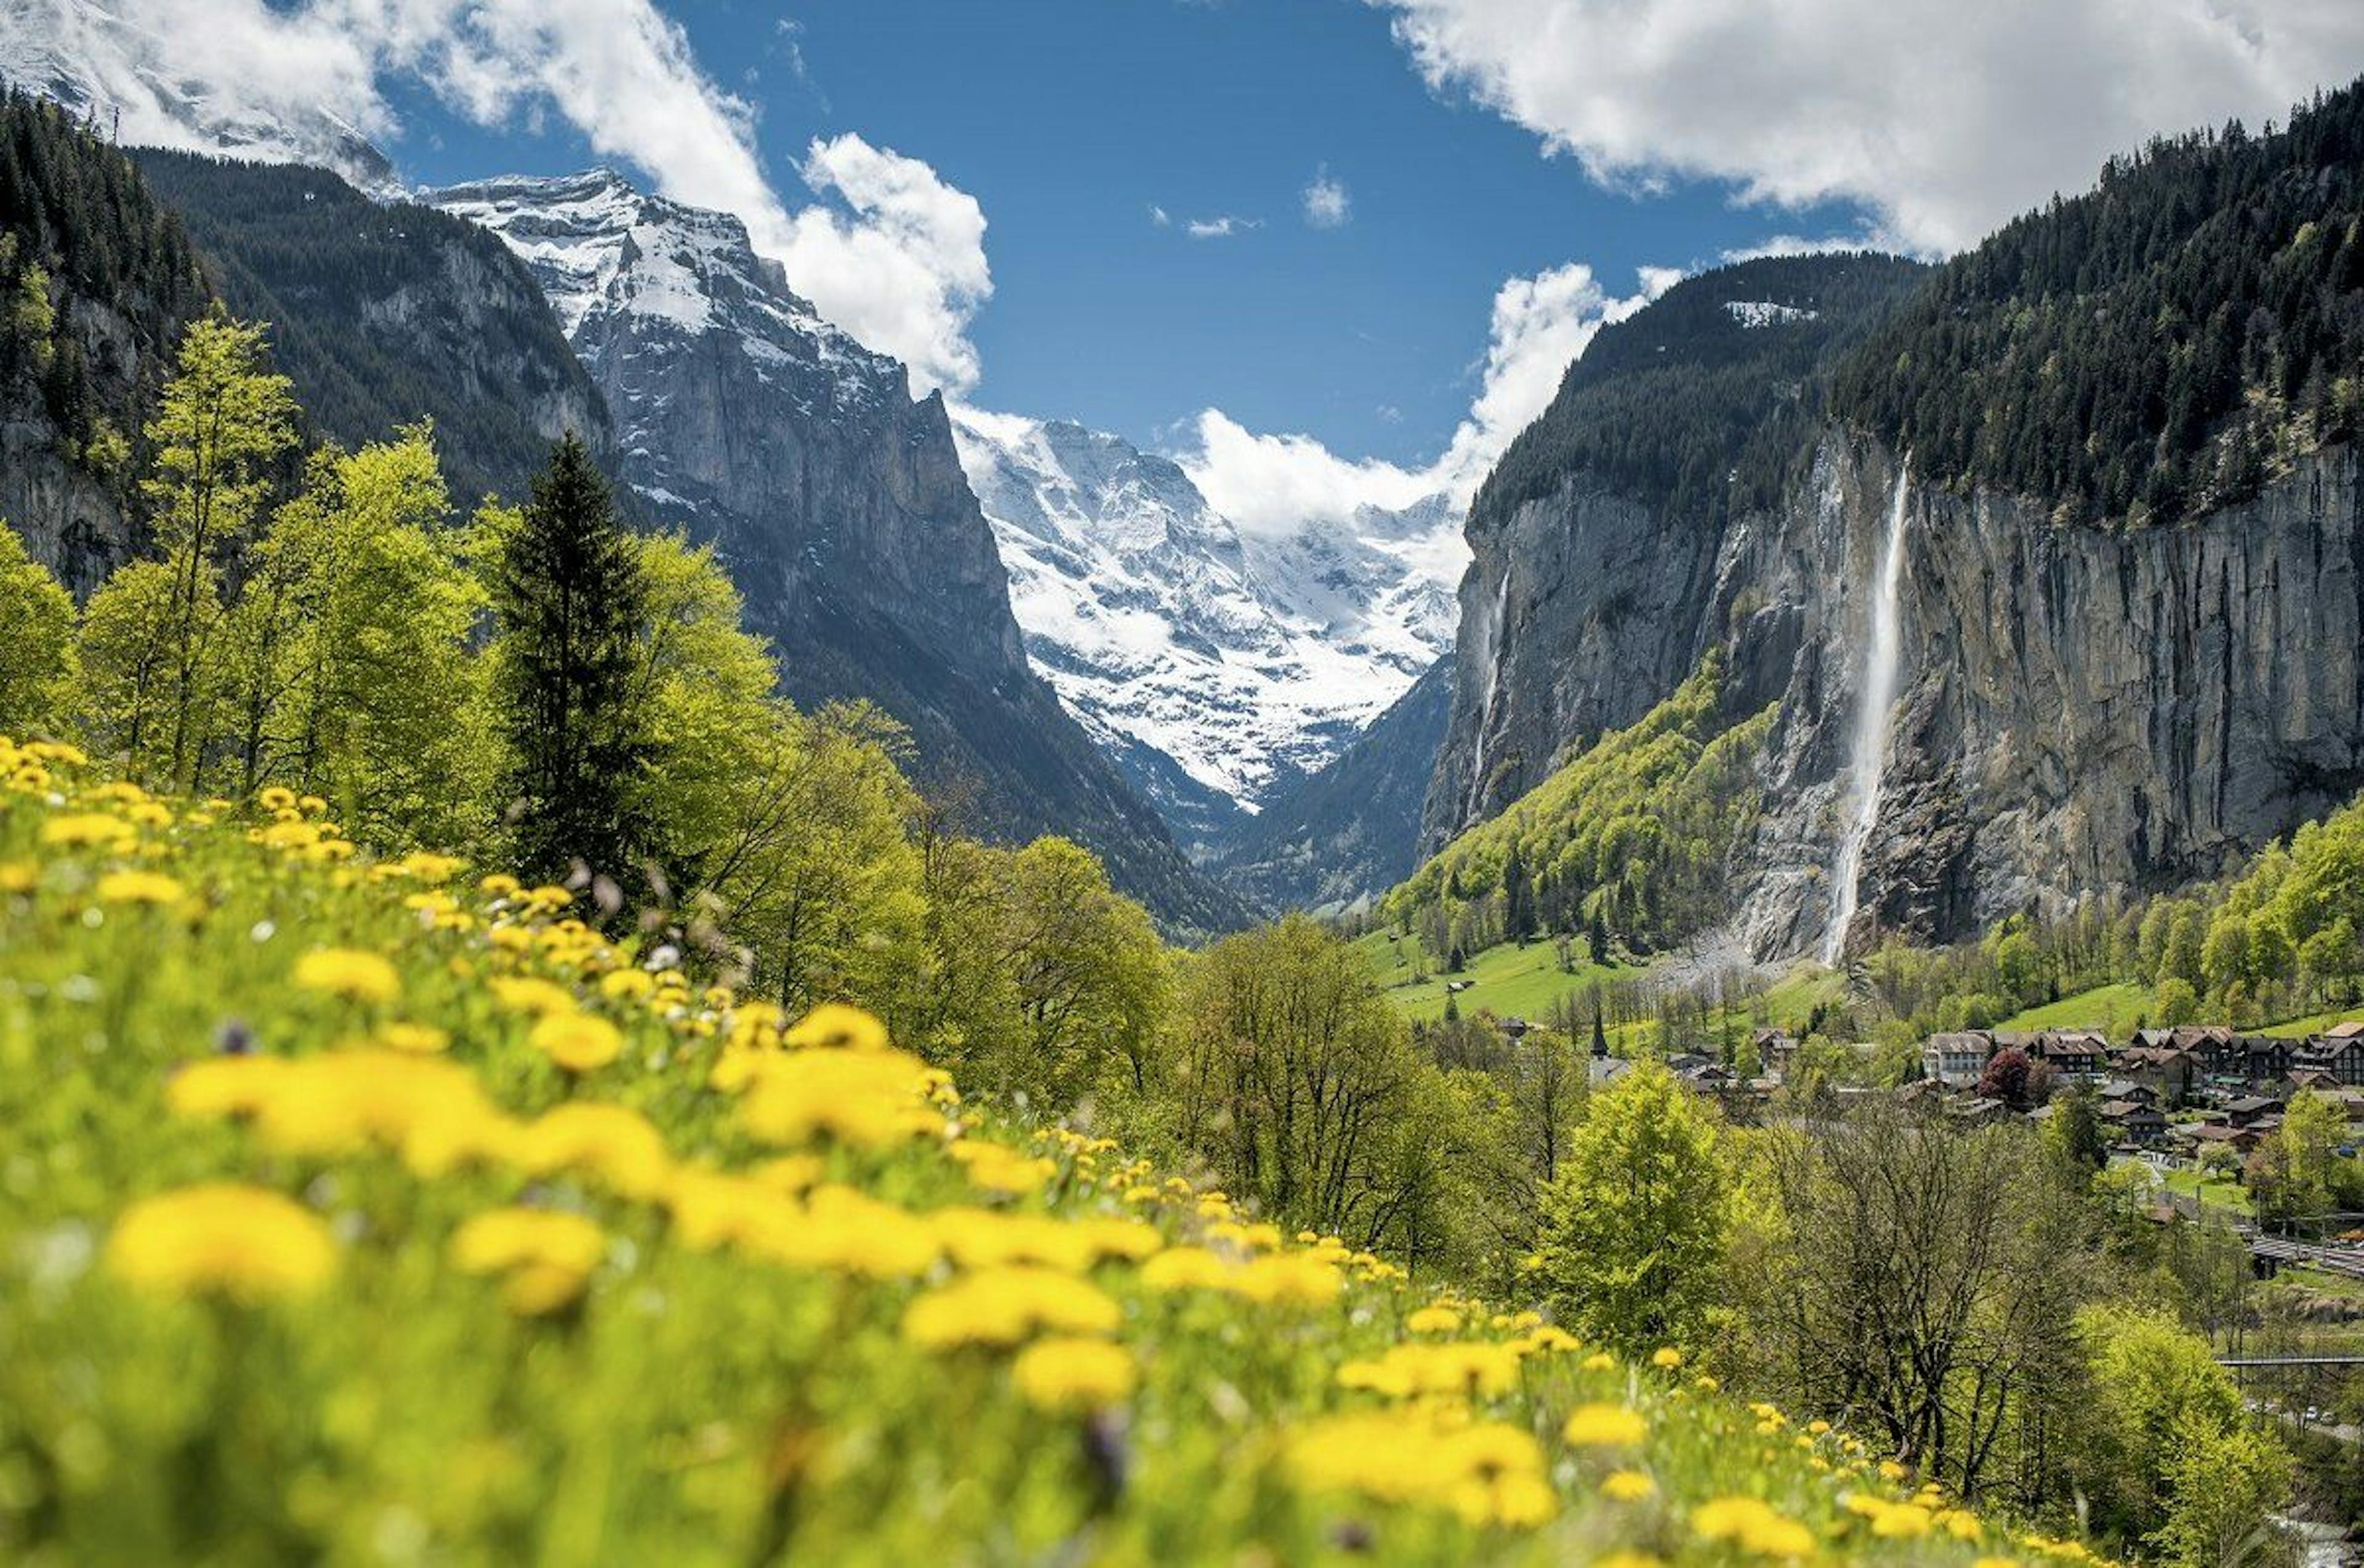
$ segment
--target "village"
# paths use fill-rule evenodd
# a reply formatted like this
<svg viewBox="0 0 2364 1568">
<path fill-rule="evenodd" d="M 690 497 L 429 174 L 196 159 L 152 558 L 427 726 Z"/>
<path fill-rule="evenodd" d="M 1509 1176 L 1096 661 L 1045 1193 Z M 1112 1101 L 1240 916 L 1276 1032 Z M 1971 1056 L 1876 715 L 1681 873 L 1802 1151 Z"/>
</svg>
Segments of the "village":
<svg viewBox="0 0 2364 1568">
<path fill-rule="evenodd" d="M 1920 1047 L 1917 1075 L 1891 1091 L 1834 1085 L 1833 1093 L 1846 1098 L 1888 1091 L 1973 1126 L 2019 1116 L 2039 1124 L 2057 1113 L 2060 1095 L 2090 1091 L 2111 1153 L 2195 1166 L 2235 1168 L 2279 1129 L 2292 1095 L 2313 1092 L 2345 1109 L 2351 1139 L 2340 1150 L 2348 1157 L 2364 1145 L 2364 1020 L 2339 1023 L 2304 1039 L 2247 1033 L 2220 1024 L 2138 1029 L 2123 1044 L 2092 1028 L 2024 1031 L 1978 1029 L 1932 1034 Z M 1755 1030 L 1750 1043 L 1763 1072 L 1745 1078 L 1729 1064 L 1704 1053 L 1669 1056 L 1666 1064 L 1684 1084 L 1715 1097 L 1739 1120 L 1756 1120 L 1762 1106 L 1793 1084 L 1803 1041 L 1778 1028 Z M 1597 1085 L 1621 1073 L 1629 1064 L 1595 1046 L 1590 1075 Z M 1529 1027 L 1518 1019 L 1504 1020 L 1503 1032 L 1516 1037 Z"/>
</svg>

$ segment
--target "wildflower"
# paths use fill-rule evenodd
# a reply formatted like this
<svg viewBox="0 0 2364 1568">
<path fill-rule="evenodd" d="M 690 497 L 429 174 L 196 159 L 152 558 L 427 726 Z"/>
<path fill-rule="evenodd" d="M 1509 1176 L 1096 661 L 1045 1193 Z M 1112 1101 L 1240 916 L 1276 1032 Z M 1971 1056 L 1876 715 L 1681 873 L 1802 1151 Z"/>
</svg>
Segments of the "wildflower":
<svg viewBox="0 0 2364 1568">
<path fill-rule="evenodd" d="M 1627 1503 L 1642 1501 L 1652 1496 L 1656 1489 L 1653 1480 L 1645 1473 L 1630 1470 L 1618 1470 L 1603 1477 L 1600 1485 L 1600 1494 L 1611 1501 Z"/>
<path fill-rule="evenodd" d="M 623 1196 L 652 1197 L 665 1187 L 672 1167 L 662 1135 L 641 1114 L 623 1106 L 578 1101 L 554 1107 L 525 1128 L 517 1148 L 519 1163 L 537 1174 L 573 1171 L 597 1178 Z"/>
<path fill-rule="evenodd" d="M 39 867 L 36 862 L 28 861 L 13 861 L 0 863 L 0 894 L 18 895 L 31 892 L 38 884 Z"/>
<path fill-rule="evenodd" d="M 297 798 L 294 791 L 284 786 L 273 785 L 262 788 L 256 796 L 257 805 L 264 811 L 273 814 L 295 808 Z"/>
<path fill-rule="evenodd" d="M 773 1143 L 796 1143 L 821 1134 L 855 1146 L 876 1147 L 906 1140 L 940 1128 L 942 1118 L 927 1111 L 924 1101 L 940 1076 L 917 1058 L 897 1050 L 813 1046 L 786 1054 L 756 1058 L 741 1115 L 743 1125 L 755 1137 Z"/>
<path fill-rule="evenodd" d="M 1433 1305 L 1414 1310 L 1404 1321 L 1407 1331 L 1416 1334 L 1451 1334 L 1458 1331 L 1462 1321 L 1460 1314 L 1450 1307 Z"/>
<path fill-rule="evenodd" d="M 112 851 L 128 848 L 138 838 L 132 825 L 108 813 L 84 813 L 53 817 L 43 824 L 39 840 L 44 846 L 70 849 L 87 849 Z"/>
<path fill-rule="evenodd" d="M 1704 1393 L 1717 1393 L 1721 1388 L 1720 1381 L 1710 1374 L 1701 1373 L 1694 1381 L 1695 1386 Z"/>
<path fill-rule="evenodd" d="M 538 1018 L 573 1013 L 578 1007 L 574 991 L 551 980 L 536 976 L 497 976 L 487 984 L 496 1003 L 504 1010 Z"/>
<path fill-rule="evenodd" d="M 1234 1266 L 1209 1250 L 1194 1246 L 1172 1247 L 1149 1259 L 1141 1270 L 1141 1283 L 1152 1289 L 1165 1291 L 1193 1289 L 1225 1289 Z"/>
<path fill-rule="evenodd" d="M 1650 1359 L 1653 1366 L 1667 1370 L 1678 1369 L 1683 1363 L 1683 1356 L 1680 1351 L 1672 1347 L 1661 1347 L 1654 1351 Z"/>
<path fill-rule="evenodd" d="M 160 1195 L 134 1204 L 117 1223 L 106 1250 L 108 1265 L 117 1276 L 135 1285 L 176 1294 L 217 1294 L 251 1303 L 307 1294 L 322 1284 L 335 1268 L 335 1249 L 327 1228 L 317 1216 L 280 1194 L 236 1184 L 211 1184 Z"/>
<path fill-rule="evenodd" d="M 887 1049 L 889 1042 L 886 1028 L 876 1018 L 860 1008 L 839 1003 L 825 1003 L 812 1009 L 784 1035 L 784 1043 L 792 1048 L 821 1047 L 868 1051 Z"/>
<path fill-rule="evenodd" d="M 965 1140 L 952 1145 L 949 1151 L 955 1162 L 963 1166 L 970 1182 L 982 1190 L 1009 1196 L 1023 1195 L 1036 1191 L 1057 1173 L 1058 1166 L 1050 1160 L 1024 1155 L 1004 1145 L 983 1140 Z"/>
<path fill-rule="evenodd" d="M 1583 1370 L 1589 1372 L 1606 1372 L 1613 1370 L 1616 1365 L 1615 1358 L 1605 1351 L 1596 1351 L 1589 1354 L 1579 1363 Z"/>
<path fill-rule="evenodd" d="M 1341 1386 L 1375 1392 L 1391 1398 L 1434 1396 L 1467 1398 L 1489 1398 L 1505 1396 L 1517 1386 L 1519 1356 L 1507 1346 L 1472 1343 L 1449 1344 L 1402 1344 L 1392 1347 L 1376 1361 L 1350 1362 L 1340 1367 L 1335 1377 Z"/>
<path fill-rule="evenodd" d="M 1055 1410 L 1088 1408 L 1117 1403 L 1131 1394 L 1139 1378 L 1132 1355 L 1121 1347 L 1095 1339 L 1060 1337 L 1039 1340 L 1021 1351 L 1012 1366 L 1012 1380 L 1021 1396 L 1038 1407 Z"/>
<path fill-rule="evenodd" d="M 1693 1533 L 1706 1541 L 1727 1541 L 1745 1552 L 1767 1558 L 1801 1558 L 1812 1554 L 1816 1539 L 1806 1526 L 1790 1519 L 1759 1499 L 1735 1496 L 1716 1499 L 1693 1510 L 1690 1522 Z"/>
<path fill-rule="evenodd" d="M 909 1278 L 927 1273 L 943 1251 L 934 1229 L 926 1219 L 844 1186 L 822 1185 L 808 1194 L 800 1221 L 781 1232 L 762 1234 L 752 1240 L 762 1254 L 790 1265 L 837 1272 L 872 1279 Z"/>
<path fill-rule="evenodd" d="M 1912 1540 L 1927 1535 L 1934 1526 L 1934 1517 L 1927 1508 L 1910 1503 L 1898 1504 L 1867 1493 L 1857 1493 L 1848 1497 L 1845 1504 L 1847 1510 L 1868 1520 L 1873 1536 L 1883 1539 Z"/>
<path fill-rule="evenodd" d="M 517 877 L 507 873 L 494 873 L 481 878 L 478 884 L 479 890 L 486 898 L 498 899 L 513 895 L 520 891 L 521 884 Z"/>
<path fill-rule="evenodd" d="M 1567 1418 L 1562 1431 L 1564 1440 L 1572 1446 L 1609 1448 L 1629 1447 L 1643 1441 L 1648 1433 L 1647 1420 L 1639 1413 L 1616 1404 L 1591 1403 L 1578 1407 Z"/>
<path fill-rule="evenodd" d="M 382 955 L 358 950 L 330 948 L 307 953 L 297 962 L 292 978 L 296 987 L 340 997 L 352 1002 L 383 1004 L 392 1002 L 401 992 L 400 976 L 393 964 Z"/>
<path fill-rule="evenodd" d="M 186 893 L 180 881 L 163 873 L 141 871 L 117 871 L 99 877 L 94 892 L 100 902 L 160 906 L 178 902 Z"/>
<path fill-rule="evenodd" d="M 640 969 L 625 968 L 612 971 L 600 978 L 597 988 L 602 996 L 613 1001 L 636 1001 L 648 997 L 655 988 L 654 977 Z"/>
<path fill-rule="evenodd" d="M 520 1316 L 540 1316 L 561 1308 L 577 1298 L 606 1251 L 606 1239 L 597 1227 L 578 1215 L 511 1207 L 477 1215 L 463 1225 L 453 1237 L 452 1253 L 454 1266 L 466 1273 L 504 1274 L 504 1304 Z"/>
<path fill-rule="evenodd" d="M 412 1054 L 429 1055 L 440 1053 L 448 1048 L 450 1038 L 446 1030 L 418 1023 L 395 1022 L 382 1025 L 375 1034 L 375 1043 L 388 1050 Z"/>
<path fill-rule="evenodd" d="M 1043 1332 L 1105 1335 L 1114 1333 L 1121 1318 L 1116 1303 L 1094 1285 L 1059 1272 L 1029 1265 L 1013 1265 L 967 1275 L 924 1294 L 912 1302 L 903 1318 L 904 1338 L 925 1348 L 939 1349 L 963 1344 L 1009 1346 Z"/>
<path fill-rule="evenodd" d="M 1316 1255 L 1297 1253 L 1255 1257 L 1232 1275 L 1230 1288 L 1244 1298 L 1266 1306 L 1318 1307 L 1336 1300 L 1344 1282 L 1336 1268 Z"/>
<path fill-rule="evenodd" d="M 1876 1467 L 1879 1474 L 1891 1482 L 1902 1481 L 1910 1473 L 1904 1465 L 1892 1459 L 1882 1459 Z"/>
<path fill-rule="evenodd" d="M 622 1052 L 622 1032 L 604 1018 L 580 1012 L 545 1015 L 530 1032 L 529 1043 L 547 1055 L 562 1068 L 572 1073 L 587 1072 L 612 1062 Z"/>
</svg>

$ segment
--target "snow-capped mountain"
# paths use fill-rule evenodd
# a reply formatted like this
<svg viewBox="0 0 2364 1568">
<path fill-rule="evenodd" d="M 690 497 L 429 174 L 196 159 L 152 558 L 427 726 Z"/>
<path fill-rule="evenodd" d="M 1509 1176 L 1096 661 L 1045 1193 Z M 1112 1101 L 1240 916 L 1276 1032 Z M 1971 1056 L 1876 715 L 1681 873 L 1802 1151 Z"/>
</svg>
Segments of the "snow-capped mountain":
<svg viewBox="0 0 2364 1568">
<path fill-rule="evenodd" d="M 625 479 L 657 519 L 717 546 L 744 598 L 748 624 L 772 639 L 786 693 L 806 709 L 849 697 L 874 702 L 910 730 L 920 778 L 975 802 L 983 827 L 1014 839 L 1059 831 L 1099 851 L 1120 883 L 1182 929 L 1219 929 L 1236 910 L 1186 866 L 1163 826 L 1027 663 L 996 540 L 964 475 L 942 398 L 912 399 L 905 367 L 823 321 L 772 261 L 756 255 L 739 219 L 646 195 L 611 170 L 559 178 L 506 177 L 428 193 L 425 200 L 496 233 L 533 273 L 613 415 Z"/>
<path fill-rule="evenodd" d="M 1453 587 L 1464 561 L 1457 509 L 1443 495 L 1397 514 L 1370 510 L 1348 521 L 1309 523 L 1276 538 L 1243 531 L 1215 510 L 1178 463 L 1078 425 L 959 409 L 953 425 L 965 468 L 992 526 L 1010 577 L 1012 604 L 1036 666 L 1188 842 L 1217 837 L 1279 785 L 1328 762 L 1449 647 L 1454 627 Z"/>
<path fill-rule="evenodd" d="M 0 80 L 53 99 L 125 143 L 221 154 L 261 162 L 306 164 L 330 169 L 370 195 L 391 198 L 404 193 L 392 163 L 352 125 L 319 103 L 267 104 L 240 83 L 208 80 L 187 71 L 183 49 L 101 0 L 9 0 L 0 6 Z"/>
</svg>

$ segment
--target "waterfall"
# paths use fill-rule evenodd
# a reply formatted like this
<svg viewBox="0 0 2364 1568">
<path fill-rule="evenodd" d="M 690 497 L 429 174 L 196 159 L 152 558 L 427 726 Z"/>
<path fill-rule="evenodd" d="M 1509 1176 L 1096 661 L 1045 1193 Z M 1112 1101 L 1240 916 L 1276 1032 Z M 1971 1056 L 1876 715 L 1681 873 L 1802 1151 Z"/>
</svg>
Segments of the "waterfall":
<svg viewBox="0 0 2364 1568">
<path fill-rule="evenodd" d="M 1832 913 L 1823 945 L 1823 962 L 1835 967 L 1844 956 L 1845 940 L 1858 906 L 1857 884 L 1866 851 L 1879 817 L 1901 653 L 1901 605 L 1910 459 L 1900 464 L 1879 562 L 1877 592 L 1872 606 L 1865 673 L 1853 732 L 1847 776 L 1847 815 L 1834 865 Z"/>
<path fill-rule="evenodd" d="M 1464 827 L 1475 823 L 1485 779 L 1485 757 L 1492 713 L 1499 685 L 1503 628 L 1511 573 L 1506 566 L 1483 637 L 1483 682 L 1478 726 L 1474 747 L 1472 777 L 1464 811 Z"/>
</svg>

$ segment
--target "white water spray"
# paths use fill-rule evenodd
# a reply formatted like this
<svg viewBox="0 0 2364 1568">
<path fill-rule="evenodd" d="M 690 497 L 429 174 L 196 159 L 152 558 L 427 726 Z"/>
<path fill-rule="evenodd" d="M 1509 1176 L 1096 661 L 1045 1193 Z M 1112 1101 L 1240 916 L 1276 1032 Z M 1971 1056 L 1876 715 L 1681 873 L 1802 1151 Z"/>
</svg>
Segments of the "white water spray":
<svg viewBox="0 0 2364 1568">
<path fill-rule="evenodd" d="M 1848 814 L 1833 870 L 1833 906 L 1823 946 L 1823 962 L 1834 967 L 1844 956 L 1845 940 L 1858 906 L 1857 884 L 1866 851 L 1878 821 L 1899 678 L 1901 648 L 1901 603 L 1910 464 L 1901 464 L 1895 485 L 1871 614 L 1867 664 L 1852 740 L 1848 774 Z"/>
<path fill-rule="evenodd" d="M 1495 599 L 1492 615 L 1485 629 L 1484 680 L 1481 695 L 1480 713 L 1473 756 L 1473 771 L 1464 813 L 1464 826 L 1476 821 L 1485 778 L 1485 758 L 1489 733 L 1500 681 L 1500 669 L 1511 574 L 1507 565 Z"/>
</svg>

